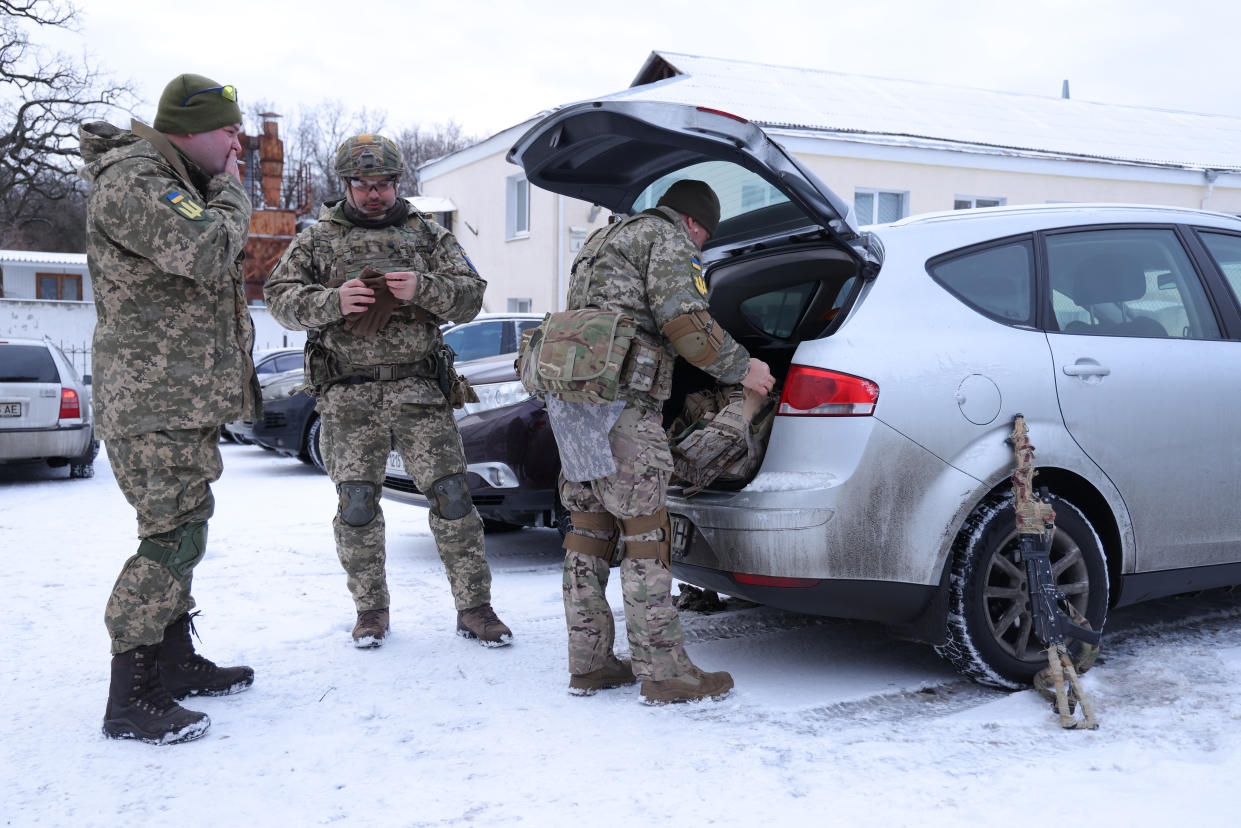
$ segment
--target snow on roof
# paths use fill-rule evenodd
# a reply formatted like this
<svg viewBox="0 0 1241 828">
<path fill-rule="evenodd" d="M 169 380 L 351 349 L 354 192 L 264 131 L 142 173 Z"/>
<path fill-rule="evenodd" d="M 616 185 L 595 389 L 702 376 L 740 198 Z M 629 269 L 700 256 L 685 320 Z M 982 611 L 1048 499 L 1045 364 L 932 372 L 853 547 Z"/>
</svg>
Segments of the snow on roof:
<svg viewBox="0 0 1241 828">
<path fill-rule="evenodd" d="M 1241 118 L 1089 102 L 810 69 L 763 64 L 658 51 L 651 54 L 630 89 L 607 97 L 618 99 L 663 100 L 720 109 L 753 121 L 766 128 L 789 128 L 834 133 L 843 138 L 883 137 L 894 143 L 925 147 L 927 141 L 945 141 L 960 149 L 991 148 L 999 151 L 1183 168 L 1241 171 Z"/>
<path fill-rule="evenodd" d="M 0 262 L 23 263 L 54 265 L 70 265 L 87 266 L 87 254 L 15 250 L 0 250 Z"/>
</svg>

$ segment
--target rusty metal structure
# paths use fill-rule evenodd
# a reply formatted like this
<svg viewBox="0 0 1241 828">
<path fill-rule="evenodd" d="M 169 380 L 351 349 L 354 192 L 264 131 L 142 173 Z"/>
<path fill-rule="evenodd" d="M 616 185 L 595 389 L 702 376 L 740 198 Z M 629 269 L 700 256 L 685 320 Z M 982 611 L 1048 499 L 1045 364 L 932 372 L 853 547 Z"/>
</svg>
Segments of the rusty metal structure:
<svg viewBox="0 0 1241 828">
<path fill-rule="evenodd" d="M 245 248 L 246 257 L 243 268 L 247 300 L 261 300 L 263 283 L 297 232 L 298 219 L 311 213 L 309 178 L 308 170 L 302 167 L 285 174 L 284 145 L 279 136 L 278 113 L 261 113 L 262 133 L 257 136 L 241 135 L 244 158 L 243 182 L 249 193 L 253 207 L 249 239 Z"/>
</svg>

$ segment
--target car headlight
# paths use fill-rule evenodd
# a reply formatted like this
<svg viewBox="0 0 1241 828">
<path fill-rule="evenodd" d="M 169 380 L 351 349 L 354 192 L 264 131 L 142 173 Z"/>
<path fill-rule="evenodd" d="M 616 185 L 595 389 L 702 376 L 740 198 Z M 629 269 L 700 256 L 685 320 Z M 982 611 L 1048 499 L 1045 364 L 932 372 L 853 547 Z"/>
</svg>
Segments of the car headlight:
<svg viewBox="0 0 1241 828">
<path fill-rule="evenodd" d="M 287 398 L 294 393 L 294 389 L 303 383 L 303 377 L 300 372 L 294 376 L 278 379 L 265 385 L 261 391 L 261 397 L 264 402 L 273 401 Z"/>
<path fill-rule="evenodd" d="M 530 398 L 532 394 L 526 390 L 520 381 L 505 382 L 474 386 L 473 389 L 480 399 L 478 403 L 467 403 L 464 408 L 465 414 L 472 414 L 499 408 L 515 404 Z"/>
</svg>

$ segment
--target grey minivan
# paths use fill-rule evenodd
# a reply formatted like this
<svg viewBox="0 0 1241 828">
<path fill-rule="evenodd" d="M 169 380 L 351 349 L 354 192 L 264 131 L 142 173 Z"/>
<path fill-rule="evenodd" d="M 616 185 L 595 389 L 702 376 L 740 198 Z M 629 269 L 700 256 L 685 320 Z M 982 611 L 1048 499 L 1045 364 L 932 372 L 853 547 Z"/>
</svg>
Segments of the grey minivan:
<svg viewBox="0 0 1241 828">
<path fill-rule="evenodd" d="M 1067 204 L 1008 207 L 917 216 L 887 225 L 857 228 L 850 206 L 754 125 L 724 113 L 675 104 L 610 100 L 573 105 L 550 114 L 529 130 L 508 154 L 534 185 L 627 214 L 651 206 L 674 179 L 708 180 L 723 201 L 722 223 L 702 251 L 712 313 L 751 353 L 768 361 L 781 381 L 781 398 L 764 461 L 744 486 L 671 493 L 674 574 L 685 581 L 766 604 L 809 613 L 883 621 L 935 646 L 957 669 L 986 683 L 1016 687 L 1046 663 L 1031 627 L 1011 500 L 1012 449 L 1005 443 L 1017 413 L 1026 417 L 1039 474 L 1057 514 L 1051 560 L 1058 587 L 1098 630 L 1111 607 L 1192 590 L 1241 582 L 1241 510 L 1236 509 L 1241 438 L 1241 220 L 1232 216 L 1178 208 Z M 708 381 L 699 371 L 680 365 L 668 412 L 676 410 L 679 396 Z"/>
</svg>

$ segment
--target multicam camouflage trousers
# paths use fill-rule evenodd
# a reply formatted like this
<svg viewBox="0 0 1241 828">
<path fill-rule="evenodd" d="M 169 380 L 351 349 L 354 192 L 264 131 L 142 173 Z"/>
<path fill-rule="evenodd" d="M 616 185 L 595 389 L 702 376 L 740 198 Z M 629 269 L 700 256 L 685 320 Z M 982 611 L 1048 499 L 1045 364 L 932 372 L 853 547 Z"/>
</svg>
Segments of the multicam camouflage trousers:
<svg viewBox="0 0 1241 828">
<path fill-rule="evenodd" d="M 386 580 L 385 523 L 378 496 L 389 451 L 394 443 L 419 492 L 430 492 L 434 482 L 450 475 L 465 473 L 465 461 L 461 440 L 448 403 L 436 405 L 400 403 L 400 383 L 378 382 L 333 386 L 319 399 L 318 410 L 322 419 L 322 453 L 329 476 L 336 485 L 362 482 L 374 485 L 373 519 L 363 525 L 352 525 L 344 520 L 339 507 L 333 523 L 338 556 L 347 576 L 347 584 L 358 612 L 391 606 Z M 456 608 L 462 610 L 490 603 L 491 572 L 485 557 L 482 519 L 471 503 L 467 515 L 458 519 L 446 519 L 432 511 L 428 521 L 445 569 Z"/>
<path fill-rule="evenodd" d="M 608 436 L 617 472 L 582 484 L 560 478 L 559 491 L 562 503 L 571 511 L 606 512 L 621 520 L 654 514 L 664 507 L 672 462 L 658 411 L 630 405 L 621 414 Z M 625 558 L 620 567 L 627 633 L 634 672 L 640 679 L 664 680 L 686 673 L 693 666 L 684 650 L 681 624 L 671 597 L 671 573 L 656 559 Z M 613 650 L 615 632 L 613 616 L 605 595 L 610 563 L 592 555 L 567 549 L 563 573 L 563 594 L 568 632 L 569 673 L 582 674 L 601 668 Z M 608 533 L 592 530 L 574 530 L 590 536 L 606 538 Z M 642 535 L 631 540 L 655 539 Z"/>
<path fill-rule="evenodd" d="M 222 464 L 218 445 L 219 427 L 164 431 L 105 440 L 106 449 L 116 480 L 127 500 L 137 511 L 139 536 L 144 539 L 154 538 L 189 523 L 209 520 L 215 503 L 209 485 L 221 476 Z M 127 560 L 109 596 L 105 611 L 105 624 L 111 638 L 111 652 L 115 655 L 138 647 L 160 643 L 167 625 L 196 606 L 191 594 L 192 573 L 179 581 L 166 566 L 136 554 Z"/>
</svg>

